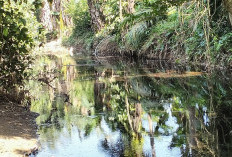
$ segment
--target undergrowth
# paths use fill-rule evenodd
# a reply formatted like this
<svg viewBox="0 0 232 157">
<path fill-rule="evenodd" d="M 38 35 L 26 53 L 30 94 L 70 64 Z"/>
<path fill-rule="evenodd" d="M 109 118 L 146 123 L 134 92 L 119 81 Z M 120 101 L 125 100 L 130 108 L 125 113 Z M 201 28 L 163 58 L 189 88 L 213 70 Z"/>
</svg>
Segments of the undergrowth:
<svg viewBox="0 0 232 157">
<path fill-rule="evenodd" d="M 107 16 L 106 18 L 108 22 L 100 32 L 94 33 L 91 28 L 91 20 L 88 8 L 87 1 L 82 0 L 75 4 L 75 8 L 72 14 L 75 26 L 72 35 L 63 40 L 65 45 L 76 45 L 81 44 L 90 52 L 95 50 L 95 48 L 110 36 L 113 42 L 117 43 L 119 49 L 125 53 L 131 54 L 131 52 L 139 57 L 150 57 L 160 59 L 167 59 L 177 63 L 195 62 L 201 64 L 217 66 L 225 66 L 230 65 L 232 58 L 232 45 L 230 44 L 232 40 L 232 33 L 227 10 L 225 8 L 222 1 L 213 2 L 213 1 L 196 0 L 188 2 L 170 5 L 166 3 L 158 4 L 159 1 L 138 3 L 136 7 L 136 11 L 132 14 L 125 14 L 123 19 L 119 19 L 118 14 L 109 14 L 107 11 L 114 9 L 109 6 L 104 7 L 108 9 L 103 11 Z"/>
<path fill-rule="evenodd" d="M 87 5 L 87 1 L 83 0 L 81 0 L 78 2 L 74 1 L 76 0 L 71 0 L 69 7 L 68 5 L 66 11 L 71 15 L 74 25 L 74 27 L 70 36 L 63 36 L 62 43 L 65 46 L 75 46 L 77 47 L 82 46 L 87 50 L 91 50 L 92 44 L 93 44 L 94 34 L 91 29 L 90 15 L 89 14 Z"/>
</svg>

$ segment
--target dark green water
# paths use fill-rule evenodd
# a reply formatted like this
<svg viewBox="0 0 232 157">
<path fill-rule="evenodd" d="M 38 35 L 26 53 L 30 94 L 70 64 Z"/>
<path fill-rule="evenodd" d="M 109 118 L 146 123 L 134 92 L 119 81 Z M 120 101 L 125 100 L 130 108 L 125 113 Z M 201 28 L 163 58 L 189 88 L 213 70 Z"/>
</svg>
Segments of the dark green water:
<svg viewBox="0 0 232 157">
<path fill-rule="evenodd" d="M 190 72 L 189 68 L 178 70 L 172 70 L 159 66 L 151 68 L 153 66 L 139 66 L 135 64 L 118 63 L 117 65 L 106 64 L 102 65 L 96 64 L 92 59 L 76 59 L 77 66 L 66 66 L 70 63 L 64 59 L 53 59 L 50 61 L 44 62 L 44 66 L 51 68 L 47 75 L 58 77 L 52 81 L 50 86 L 42 85 L 38 82 L 29 82 L 35 96 L 32 106 L 32 110 L 41 114 L 37 119 L 39 139 L 41 147 L 37 157 L 100 157 L 111 156 L 115 157 L 122 156 L 141 157 L 139 156 L 166 157 L 193 156 L 230 156 L 232 152 L 232 80 L 231 75 L 221 72 L 216 72 L 211 74 Z"/>
</svg>

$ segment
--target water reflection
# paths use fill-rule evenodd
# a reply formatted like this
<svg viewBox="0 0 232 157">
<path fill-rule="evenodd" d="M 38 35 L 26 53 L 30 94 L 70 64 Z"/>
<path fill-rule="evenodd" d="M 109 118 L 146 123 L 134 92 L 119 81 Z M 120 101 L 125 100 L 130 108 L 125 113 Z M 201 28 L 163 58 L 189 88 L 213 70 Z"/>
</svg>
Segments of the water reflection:
<svg viewBox="0 0 232 157">
<path fill-rule="evenodd" d="M 231 120 L 232 114 L 232 81 L 229 75 L 223 73 L 210 75 L 198 73 L 179 71 L 177 70 L 173 71 L 160 69 L 144 68 L 126 65 L 121 63 L 116 66 L 110 65 L 100 66 L 90 59 L 77 59 L 76 61 L 62 58 L 49 58 L 46 62 L 43 58 L 44 65 L 52 70 L 56 69 L 55 78 L 48 86 L 34 81 L 30 82 L 30 86 L 33 90 L 35 99 L 32 104 L 32 110 L 40 113 L 40 117 L 36 120 L 39 126 L 40 142 L 42 147 L 38 155 L 39 157 L 50 156 L 62 157 L 65 156 L 134 156 L 170 157 L 177 156 L 229 156 L 232 152 Z"/>
</svg>

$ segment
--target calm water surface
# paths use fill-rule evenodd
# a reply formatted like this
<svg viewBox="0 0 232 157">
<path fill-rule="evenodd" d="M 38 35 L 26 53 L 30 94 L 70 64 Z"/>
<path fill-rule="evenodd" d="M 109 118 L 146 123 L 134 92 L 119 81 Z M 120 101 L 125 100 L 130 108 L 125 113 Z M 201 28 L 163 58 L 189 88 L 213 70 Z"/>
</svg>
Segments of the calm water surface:
<svg viewBox="0 0 232 157">
<path fill-rule="evenodd" d="M 140 66 L 133 64 L 118 63 L 113 65 L 111 64 L 99 64 L 89 58 L 84 59 L 78 58 L 75 61 L 63 58 L 49 57 L 45 58 L 40 58 L 40 63 L 46 71 L 44 77 L 50 79 L 49 86 L 40 82 L 30 82 L 30 87 L 34 98 L 31 110 L 41 114 L 37 119 L 39 139 L 41 147 L 37 157 L 116 157 L 120 156 L 137 157 L 143 156 L 150 157 L 208 156 L 230 156 L 232 153 L 232 80 L 230 75 L 221 72 L 210 74 L 194 72 L 187 68 L 174 70 L 170 68 L 146 66 Z"/>
</svg>

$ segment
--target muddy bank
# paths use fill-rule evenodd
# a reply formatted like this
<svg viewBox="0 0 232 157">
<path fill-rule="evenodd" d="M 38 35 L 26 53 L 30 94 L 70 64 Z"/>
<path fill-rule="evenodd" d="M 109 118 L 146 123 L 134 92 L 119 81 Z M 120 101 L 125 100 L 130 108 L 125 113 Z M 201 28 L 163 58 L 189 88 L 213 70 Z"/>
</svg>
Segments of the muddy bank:
<svg viewBox="0 0 232 157">
<path fill-rule="evenodd" d="M 23 107 L 14 104 L 1 102 L 0 105 L 0 123 L 1 121 L 0 130 L 0 156 L 3 157 L 17 157 L 24 156 L 29 153 L 33 150 L 38 147 L 37 140 L 37 134 L 36 136 L 37 126 L 35 120 L 38 115 L 37 113 L 29 112 L 31 111 L 27 110 Z"/>
</svg>

